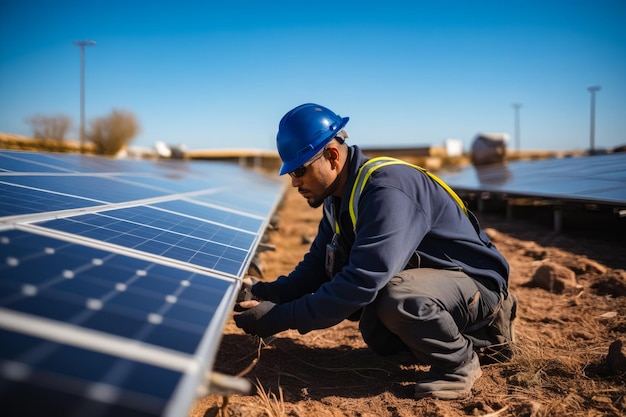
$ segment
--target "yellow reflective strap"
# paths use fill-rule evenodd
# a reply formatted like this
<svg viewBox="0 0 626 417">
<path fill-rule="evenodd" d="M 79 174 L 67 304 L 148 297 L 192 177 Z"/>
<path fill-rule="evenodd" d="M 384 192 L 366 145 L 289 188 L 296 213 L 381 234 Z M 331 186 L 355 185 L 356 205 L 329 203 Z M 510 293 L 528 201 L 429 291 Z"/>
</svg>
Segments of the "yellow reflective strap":
<svg viewBox="0 0 626 417">
<path fill-rule="evenodd" d="M 467 217 L 468 213 L 467 208 L 465 204 L 457 194 L 442 180 L 433 174 L 428 171 L 424 170 L 422 171 L 435 181 L 446 190 L 451 197 L 455 200 Z"/>
<path fill-rule="evenodd" d="M 466 215 L 468 216 L 467 208 L 458 195 L 444 182 L 439 178 L 425 169 L 416 165 L 395 158 L 387 157 L 376 157 L 365 162 L 360 168 L 352 188 L 349 201 L 349 212 L 354 230 L 356 229 L 357 213 L 360 196 L 371 174 L 377 169 L 387 165 L 400 164 L 410 166 L 429 176 L 433 180 L 439 184 L 455 201 Z M 367 170 L 365 171 L 366 166 Z"/>
<path fill-rule="evenodd" d="M 381 164 L 390 159 L 382 156 L 377 158 L 373 158 L 365 162 L 359 169 L 351 191 L 349 202 L 349 212 L 354 230 L 356 226 L 356 207 L 362 191 L 365 185 L 367 180 L 376 166 Z M 370 166 L 367 172 L 363 176 L 363 170 L 369 166 Z"/>
<path fill-rule="evenodd" d="M 360 196 L 369 178 L 374 171 L 379 168 L 386 165 L 402 163 L 397 160 L 386 157 L 378 157 L 369 160 L 363 164 L 359 171 L 351 192 L 349 203 L 349 212 L 354 230 L 356 226 L 357 213 Z M 366 171 L 363 170 L 367 167 Z"/>
</svg>

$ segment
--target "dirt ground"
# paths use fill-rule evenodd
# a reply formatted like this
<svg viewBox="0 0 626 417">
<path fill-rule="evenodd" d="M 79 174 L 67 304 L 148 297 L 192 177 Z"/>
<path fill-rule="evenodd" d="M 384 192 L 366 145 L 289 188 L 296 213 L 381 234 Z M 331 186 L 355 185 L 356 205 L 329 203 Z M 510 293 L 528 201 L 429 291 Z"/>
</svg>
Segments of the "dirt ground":
<svg viewBox="0 0 626 417">
<path fill-rule="evenodd" d="M 196 401 L 189 417 L 232 416 L 316 416 L 349 417 L 391 416 L 398 417 L 421 416 L 626 416 L 626 364 L 622 355 L 607 361 L 610 345 L 621 338 L 626 344 L 626 239 L 614 233 L 610 239 L 592 236 L 598 233 L 556 233 L 548 226 L 529 220 L 506 220 L 503 214 L 478 214 L 479 219 L 511 266 L 510 287 L 520 299 L 516 325 L 516 354 L 510 362 L 483 365 L 483 377 L 477 381 L 471 398 L 459 401 L 416 400 L 412 397 L 416 376 L 428 367 L 416 364 L 408 357 L 381 357 L 368 350 L 361 338 L 356 323 L 346 321 L 334 327 L 302 335 L 292 330 L 281 333 L 267 346 L 236 328 L 232 319 L 228 320 L 214 370 L 231 375 L 242 374 L 256 386 L 251 394 L 225 397 L 214 394 Z M 269 243 L 276 246 L 276 251 L 260 254 L 264 279 L 271 280 L 280 274 L 287 274 L 306 252 L 316 231 L 322 210 L 309 208 L 303 198 L 290 188 L 279 211 L 278 227 L 269 234 Z M 547 262 L 565 267 L 571 278 L 553 286 L 552 291 L 530 283 L 539 267 Z M 614 345 L 615 352 L 623 354 L 626 348 Z"/>
</svg>

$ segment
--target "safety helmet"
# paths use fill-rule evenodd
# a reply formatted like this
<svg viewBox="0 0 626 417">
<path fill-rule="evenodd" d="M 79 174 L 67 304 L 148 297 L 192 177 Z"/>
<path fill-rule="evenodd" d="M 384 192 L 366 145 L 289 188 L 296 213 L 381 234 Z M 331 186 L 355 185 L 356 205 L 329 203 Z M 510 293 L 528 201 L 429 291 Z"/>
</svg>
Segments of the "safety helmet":
<svg viewBox="0 0 626 417">
<path fill-rule="evenodd" d="M 318 104 L 306 103 L 291 110 L 280 120 L 277 136 L 277 149 L 283 162 L 279 172 L 282 175 L 293 171 L 315 156 L 325 145 L 331 141 L 348 122 L 349 117 L 342 118 L 329 109 Z"/>
</svg>

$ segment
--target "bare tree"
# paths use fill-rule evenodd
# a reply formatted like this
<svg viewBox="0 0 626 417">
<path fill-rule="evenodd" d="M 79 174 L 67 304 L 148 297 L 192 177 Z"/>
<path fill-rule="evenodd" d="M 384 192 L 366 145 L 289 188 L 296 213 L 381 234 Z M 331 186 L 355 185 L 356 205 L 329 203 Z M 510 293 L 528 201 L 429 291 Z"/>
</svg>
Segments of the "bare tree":
<svg viewBox="0 0 626 417">
<path fill-rule="evenodd" d="M 65 115 L 47 116 L 38 114 L 24 120 L 33 128 L 33 137 L 37 139 L 46 139 L 50 140 L 63 141 L 72 124 L 71 118 Z"/>
<path fill-rule="evenodd" d="M 115 110 L 108 116 L 96 119 L 91 122 L 91 130 L 87 134 L 87 139 L 93 143 L 95 153 L 106 155 L 114 155 L 125 146 L 130 143 L 139 130 L 139 126 L 134 115 L 129 112 Z"/>
</svg>

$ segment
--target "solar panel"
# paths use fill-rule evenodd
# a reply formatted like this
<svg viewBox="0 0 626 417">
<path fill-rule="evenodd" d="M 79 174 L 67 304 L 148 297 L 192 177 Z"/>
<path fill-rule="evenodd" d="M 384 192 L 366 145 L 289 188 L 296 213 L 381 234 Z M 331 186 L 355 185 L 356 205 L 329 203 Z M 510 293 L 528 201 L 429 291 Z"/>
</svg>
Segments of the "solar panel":
<svg viewBox="0 0 626 417">
<path fill-rule="evenodd" d="M 514 196 L 535 197 L 574 202 L 607 204 L 626 205 L 626 152 L 613 154 L 570 158 L 551 159 L 536 161 L 517 161 L 502 165 L 493 165 L 478 167 L 468 167 L 456 172 L 443 173 L 439 176 L 456 191 L 479 192 L 490 192 Z"/>
<path fill-rule="evenodd" d="M 8 415 L 90 416 L 185 416 L 195 397 L 198 386 L 205 383 L 205 373 L 211 369 L 224 326 L 240 284 L 285 187 L 283 182 L 232 164 L 216 162 L 130 161 L 77 155 L 0 151 L 0 340 L 0 402 Z"/>
</svg>

